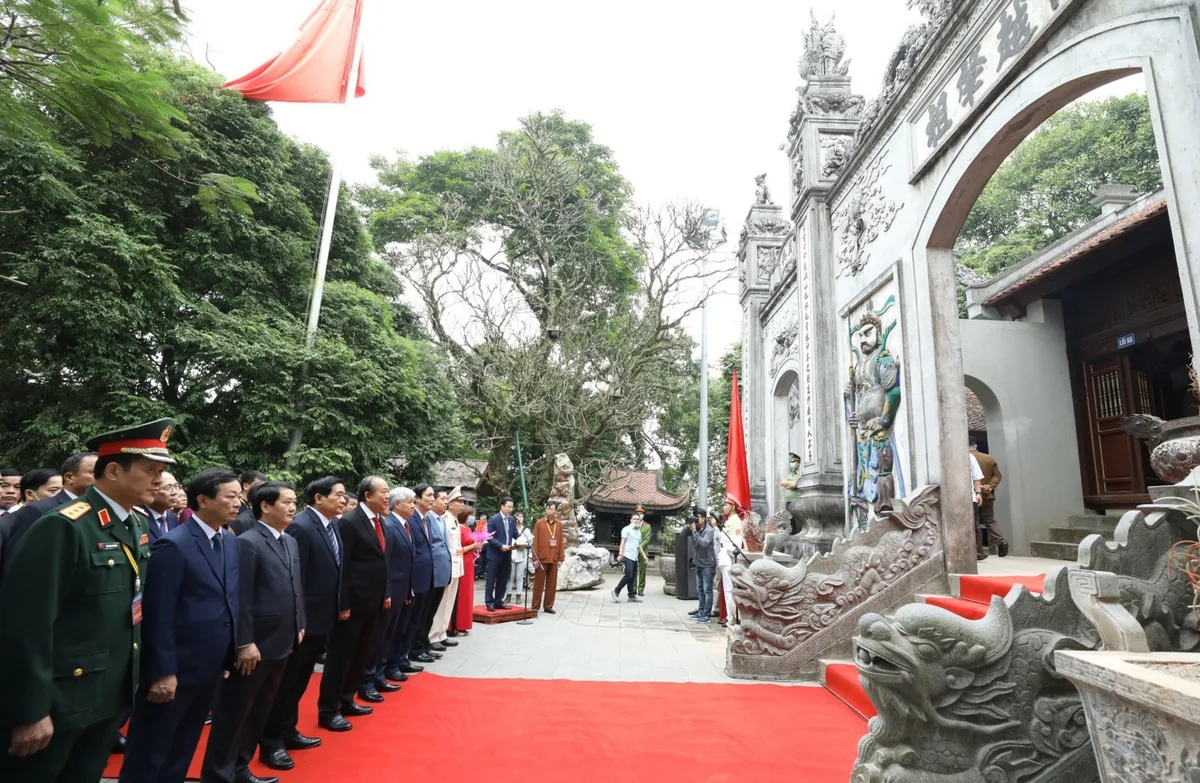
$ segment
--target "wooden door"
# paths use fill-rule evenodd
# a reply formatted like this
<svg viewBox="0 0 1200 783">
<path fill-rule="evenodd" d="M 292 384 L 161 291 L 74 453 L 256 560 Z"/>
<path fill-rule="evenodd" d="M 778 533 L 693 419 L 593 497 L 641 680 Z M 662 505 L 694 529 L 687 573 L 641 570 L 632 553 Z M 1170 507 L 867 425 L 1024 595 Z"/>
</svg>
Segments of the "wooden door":
<svg viewBox="0 0 1200 783">
<path fill-rule="evenodd" d="M 1138 398 L 1150 396 L 1133 378 L 1127 354 L 1120 353 L 1084 362 L 1084 377 L 1087 393 L 1087 421 L 1090 438 L 1090 470 L 1095 498 L 1101 502 L 1135 501 L 1146 492 L 1139 443 L 1125 432 L 1120 419 L 1139 410 Z M 1145 384 L 1144 376 L 1139 383 Z"/>
</svg>

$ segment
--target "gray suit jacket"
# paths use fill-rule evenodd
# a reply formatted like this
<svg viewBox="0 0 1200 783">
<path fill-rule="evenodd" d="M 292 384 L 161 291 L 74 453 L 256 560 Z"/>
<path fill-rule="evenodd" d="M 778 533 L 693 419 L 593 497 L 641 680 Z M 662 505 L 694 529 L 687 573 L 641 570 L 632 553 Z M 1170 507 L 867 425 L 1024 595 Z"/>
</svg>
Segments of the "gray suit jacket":
<svg viewBox="0 0 1200 783">
<path fill-rule="evenodd" d="M 280 660 L 288 656 L 297 644 L 298 633 L 306 624 L 298 545 L 290 535 L 283 535 L 277 540 L 263 524 L 257 522 L 237 538 L 240 575 L 239 647 L 254 642 L 264 661 Z"/>
</svg>

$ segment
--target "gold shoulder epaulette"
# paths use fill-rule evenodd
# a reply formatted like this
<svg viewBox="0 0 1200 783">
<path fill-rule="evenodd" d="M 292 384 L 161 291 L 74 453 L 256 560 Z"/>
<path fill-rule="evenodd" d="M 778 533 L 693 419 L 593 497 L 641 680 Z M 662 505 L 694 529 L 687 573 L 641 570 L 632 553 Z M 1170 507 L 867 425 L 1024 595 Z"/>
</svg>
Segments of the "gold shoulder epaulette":
<svg viewBox="0 0 1200 783">
<path fill-rule="evenodd" d="M 85 501 L 77 501 L 58 510 L 62 515 L 72 520 L 77 520 L 89 511 L 91 507 L 89 503 Z"/>
</svg>

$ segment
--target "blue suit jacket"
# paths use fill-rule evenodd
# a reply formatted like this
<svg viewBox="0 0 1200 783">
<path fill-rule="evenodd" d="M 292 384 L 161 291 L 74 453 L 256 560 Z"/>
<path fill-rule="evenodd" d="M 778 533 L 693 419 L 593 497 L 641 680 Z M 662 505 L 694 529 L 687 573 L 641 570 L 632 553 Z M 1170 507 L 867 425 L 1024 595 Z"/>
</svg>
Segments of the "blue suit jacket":
<svg viewBox="0 0 1200 783">
<path fill-rule="evenodd" d="M 238 643 L 239 589 L 239 557 L 236 537 L 228 531 L 221 530 L 222 553 L 215 551 L 194 516 L 153 543 L 145 576 L 142 633 L 144 648 L 141 658 L 143 687 L 173 673 L 181 686 L 202 684 L 220 676 L 222 671 L 231 667 L 233 653 Z"/>
<path fill-rule="evenodd" d="M 159 528 L 155 521 L 154 516 L 148 508 L 144 509 L 145 515 L 148 521 L 147 528 L 150 541 L 152 544 L 160 538 L 162 534 L 160 533 Z M 169 532 L 179 526 L 178 516 L 174 512 L 168 511 L 164 514 Z"/>
<path fill-rule="evenodd" d="M 394 608 L 408 600 L 412 591 L 412 584 L 414 549 L 412 537 L 395 514 L 389 514 L 384 520 L 387 545 L 389 592 L 392 599 Z"/>
<path fill-rule="evenodd" d="M 426 532 L 427 521 L 423 521 L 420 511 L 415 511 L 409 519 L 409 529 L 412 533 L 413 543 L 412 592 L 418 594 L 426 593 L 433 588 L 434 580 L 434 571 L 432 547 L 429 536 Z"/>
<path fill-rule="evenodd" d="M 492 550 L 493 556 L 509 557 L 509 552 L 503 552 L 501 548 L 505 543 L 505 531 L 506 525 L 508 530 L 508 543 L 510 544 L 516 539 L 515 520 L 497 513 L 488 519 L 487 530 L 494 534 L 487 542 L 488 548 Z"/>
<path fill-rule="evenodd" d="M 452 560 L 446 539 L 446 530 L 445 523 L 431 510 L 427 515 L 429 523 L 431 549 L 433 554 L 434 588 L 448 586 L 451 579 L 452 567 Z"/>
</svg>

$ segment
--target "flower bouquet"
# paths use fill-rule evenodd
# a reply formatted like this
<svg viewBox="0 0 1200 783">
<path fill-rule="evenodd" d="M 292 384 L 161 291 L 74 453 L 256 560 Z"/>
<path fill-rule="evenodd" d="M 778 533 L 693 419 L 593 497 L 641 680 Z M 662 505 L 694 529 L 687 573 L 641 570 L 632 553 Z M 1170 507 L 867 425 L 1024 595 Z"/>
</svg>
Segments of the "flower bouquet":
<svg viewBox="0 0 1200 783">
<path fill-rule="evenodd" d="M 469 534 L 472 540 L 477 543 L 482 543 L 487 541 L 494 537 L 494 533 L 485 529 L 483 530 L 474 530 Z"/>
</svg>

